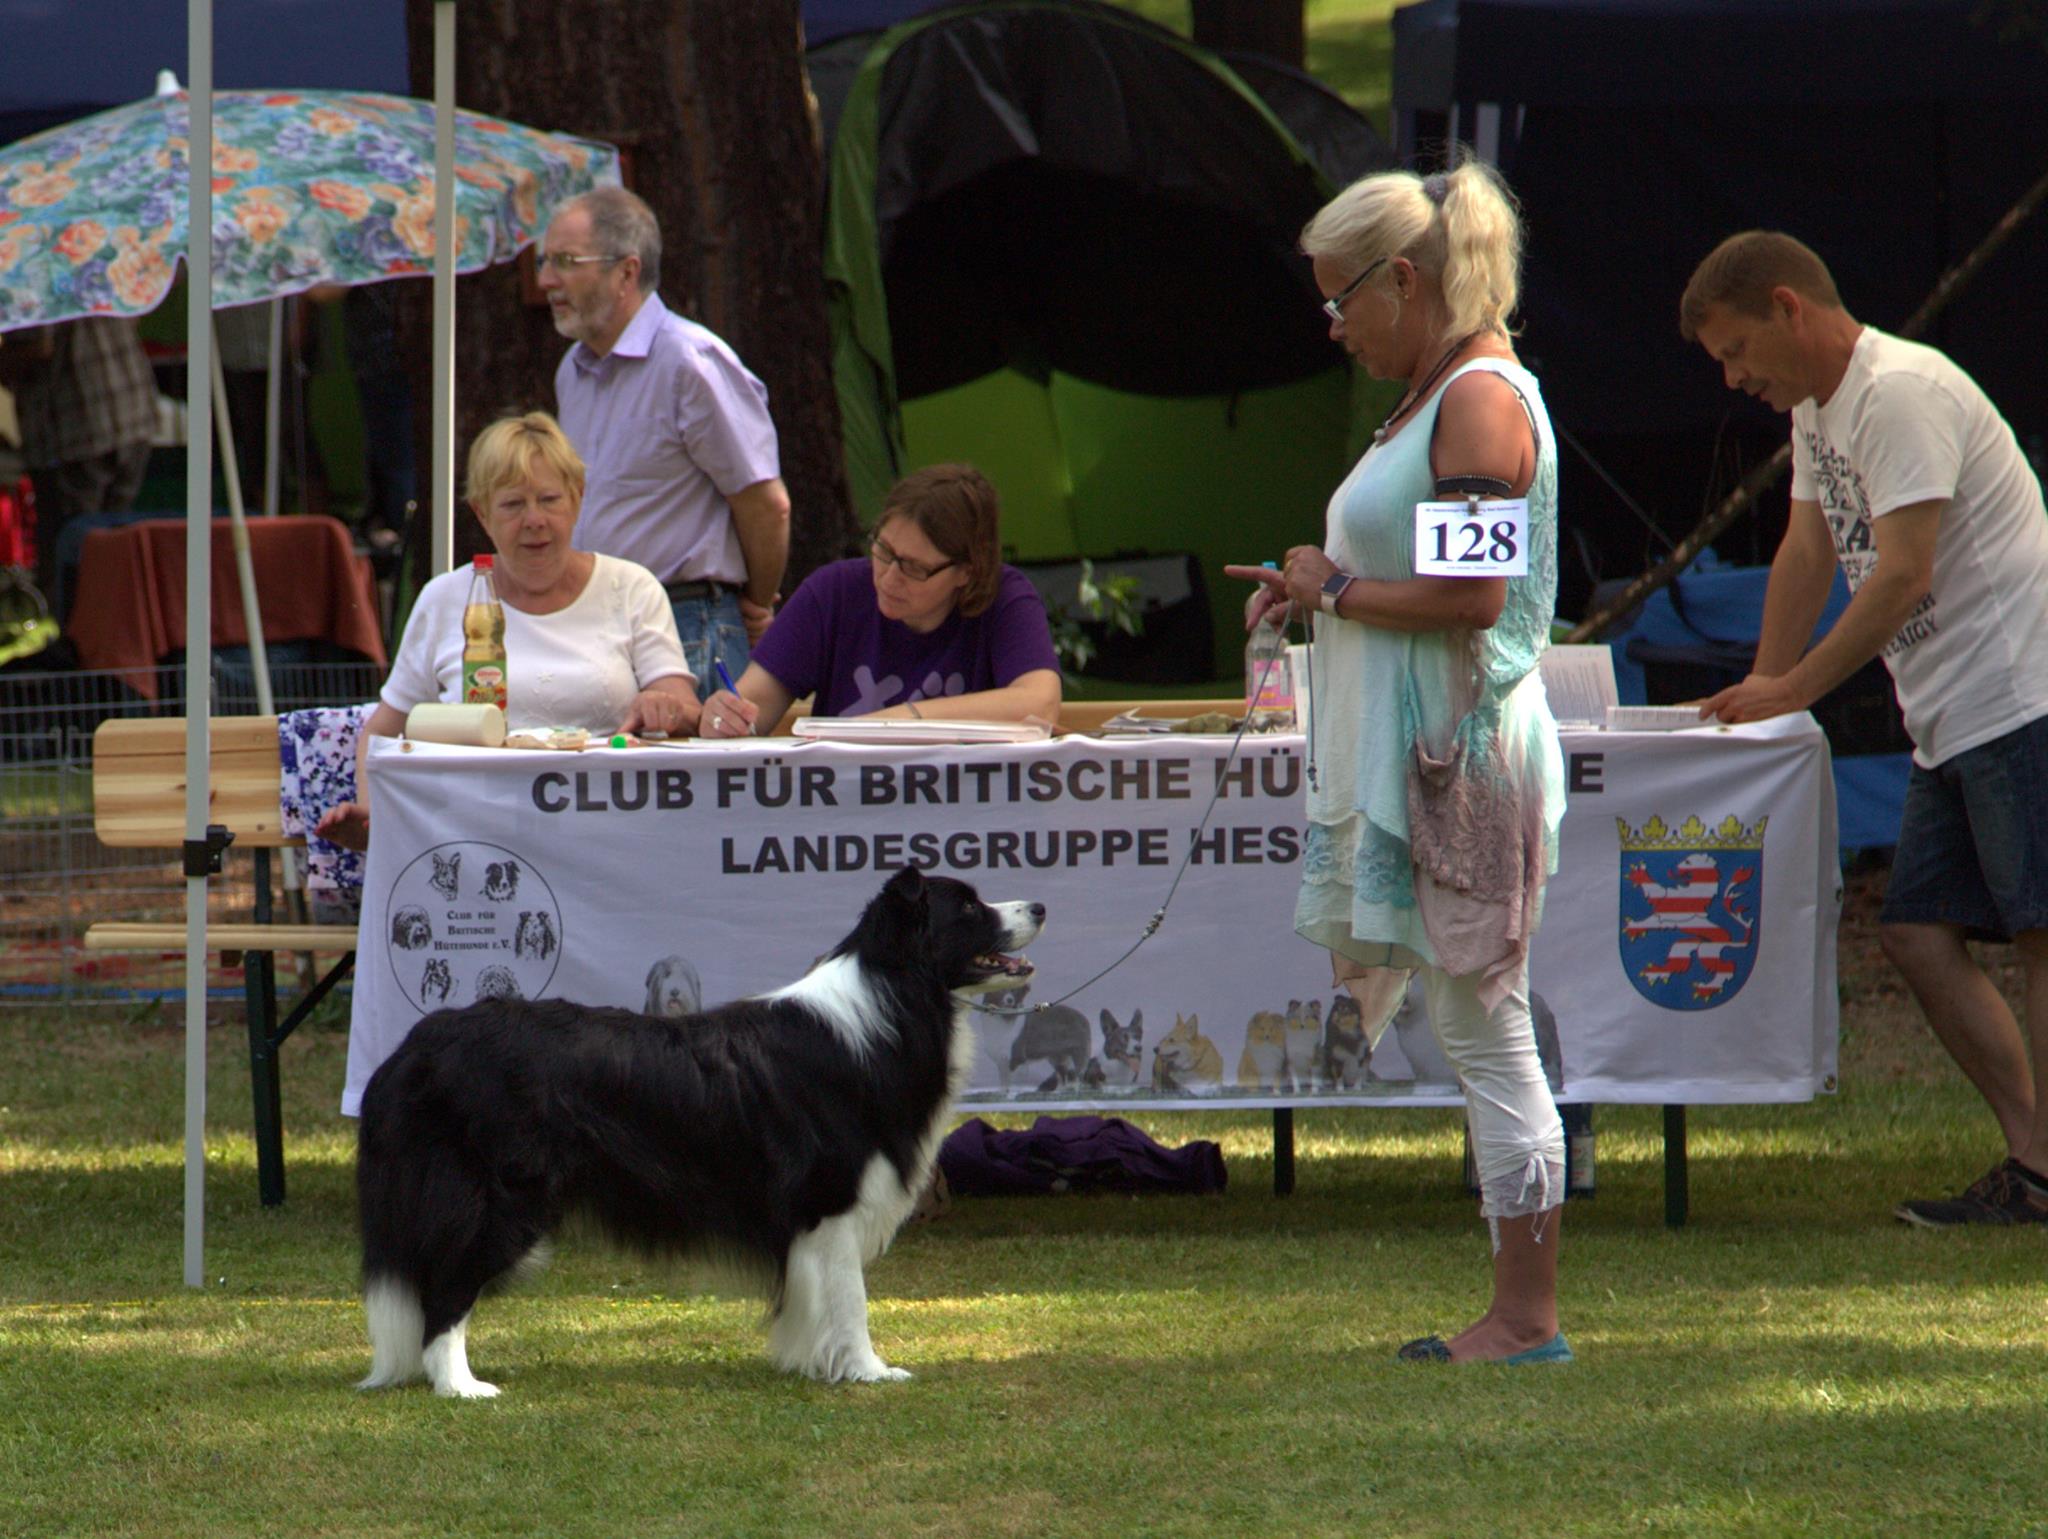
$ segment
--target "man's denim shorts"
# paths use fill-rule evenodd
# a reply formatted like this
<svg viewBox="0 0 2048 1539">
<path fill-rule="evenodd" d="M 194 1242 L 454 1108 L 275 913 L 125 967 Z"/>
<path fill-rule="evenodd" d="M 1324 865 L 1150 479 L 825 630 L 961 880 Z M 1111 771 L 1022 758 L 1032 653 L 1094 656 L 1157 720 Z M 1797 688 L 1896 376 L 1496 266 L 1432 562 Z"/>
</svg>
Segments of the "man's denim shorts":
<svg viewBox="0 0 2048 1539">
<path fill-rule="evenodd" d="M 2040 718 L 1992 741 L 1956 755 L 1931 771 L 1912 765 L 1899 838 L 1879 921 L 1961 925 L 1975 939 L 2006 941 L 2023 931 L 2048 927 L 2048 717 Z"/>
</svg>

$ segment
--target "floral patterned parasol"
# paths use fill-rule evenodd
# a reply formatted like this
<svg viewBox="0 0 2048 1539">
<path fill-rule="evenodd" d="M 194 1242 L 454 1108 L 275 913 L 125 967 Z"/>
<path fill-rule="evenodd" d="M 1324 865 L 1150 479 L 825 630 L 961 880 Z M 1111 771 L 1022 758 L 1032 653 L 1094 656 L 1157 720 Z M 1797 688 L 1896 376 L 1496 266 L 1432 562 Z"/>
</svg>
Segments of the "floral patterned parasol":
<svg viewBox="0 0 2048 1539">
<path fill-rule="evenodd" d="M 322 284 L 354 285 L 432 271 L 434 112 L 429 102 L 368 93 L 223 91 L 213 95 L 213 299 L 216 309 L 282 297 Z M 186 252 L 188 99 L 178 92 L 121 107 L 30 137 L 0 150 L 0 331 L 91 315 L 137 315 L 161 303 Z M 565 198 L 619 180 L 617 152 L 609 146 L 466 112 L 456 113 L 457 271 L 469 272 L 510 259 L 539 236 L 552 209 Z"/>
</svg>

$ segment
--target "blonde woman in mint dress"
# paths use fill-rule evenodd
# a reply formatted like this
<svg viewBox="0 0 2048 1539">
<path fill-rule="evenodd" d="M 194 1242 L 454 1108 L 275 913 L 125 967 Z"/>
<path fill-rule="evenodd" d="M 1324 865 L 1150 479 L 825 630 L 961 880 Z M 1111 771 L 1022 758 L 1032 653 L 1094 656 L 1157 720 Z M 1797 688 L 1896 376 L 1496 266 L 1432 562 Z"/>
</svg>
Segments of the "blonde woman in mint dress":
<svg viewBox="0 0 2048 1539">
<path fill-rule="evenodd" d="M 1317 215 L 1301 239 L 1331 317 L 1331 336 L 1370 374 L 1409 386 L 1369 450 L 1331 498 L 1325 546 L 1292 549 L 1281 572 L 1227 568 L 1266 585 L 1253 597 L 1252 624 L 1274 621 L 1292 604 L 1316 615 L 1311 671 L 1314 773 L 1296 929 L 1332 952 L 1337 973 L 1380 1024 L 1419 971 L 1433 1028 L 1462 1082 L 1492 1246 L 1492 1302 L 1480 1318 L 1454 1333 L 1412 1339 L 1398 1354 L 1413 1361 L 1569 1362 L 1556 1304 L 1564 1155 L 1562 1126 L 1539 1062 L 1528 1002 L 1528 957 L 1564 803 L 1561 752 L 1537 668 L 1553 615 L 1556 581 L 1556 447 L 1534 378 L 1515 360 L 1507 326 L 1517 300 L 1521 226 L 1510 195 L 1490 168 L 1471 161 L 1446 175 L 1387 173 L 1355 182 Z M 1527 576 L 1432 577 L 1414 574 L 1416 503 L 1469 496 L 1527 500 Z"/>
</svg>

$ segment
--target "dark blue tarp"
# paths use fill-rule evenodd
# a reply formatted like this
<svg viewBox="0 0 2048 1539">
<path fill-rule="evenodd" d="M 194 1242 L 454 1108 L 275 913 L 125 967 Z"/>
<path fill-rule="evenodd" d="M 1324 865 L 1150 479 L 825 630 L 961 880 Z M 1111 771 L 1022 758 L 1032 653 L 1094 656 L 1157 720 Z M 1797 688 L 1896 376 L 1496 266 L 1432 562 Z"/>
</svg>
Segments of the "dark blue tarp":
<svg viewBox="0 0 2048 1539">
<path fill-rule="evenodd" d="M 150 96 L 160 69 L 172 69 L 183 82 L 188 61 L 187 0 L 0 0 L 0 144 L 80 116 Z M 217 88 L 358 89 L 407 94 L 408 82 L 403 0 L 214 0 L 214 82 Z"/>
<path fill-rule="evenodd" d="M 1950 0 L 1424 0 L 1393 12 L 1396 149 L 1491 138 L 1499 165 L 1523 202 L 1527 235 L 1520 350 L 1537 370 L 1556 423 L 1607 468 L 1674 540 L 1786 435 L 1786 419 L 1725 389 L 1718 369 L 1677 334 L 1677 300 L 1696 263 L 1726 235 L 1753 227 L 1785 229 L 1821 252 L 1856 318 L 1895 331 L 2048 169 L 2048 22 L 2034 5 L 2030 33 L 2004 31 L 2026 8 Z M 1974 375 L 2037 457 L 2048 445 L 2048 312 L 2048 212 L 2026 221 L 1924 337 Z M 1635 571 L 1664 552 L 1571 448 L 1566 457 L 1562 517 L 1599 550 L 1601 577 Z M 1756 550 L 1722 549 L 1733 558 L 1768 561 L 1786 505 L 1780 490 L 1761 507 L 1768 526 Z M 1566 613 L 1582 597 L 1566 573 Z"/>
</svg>

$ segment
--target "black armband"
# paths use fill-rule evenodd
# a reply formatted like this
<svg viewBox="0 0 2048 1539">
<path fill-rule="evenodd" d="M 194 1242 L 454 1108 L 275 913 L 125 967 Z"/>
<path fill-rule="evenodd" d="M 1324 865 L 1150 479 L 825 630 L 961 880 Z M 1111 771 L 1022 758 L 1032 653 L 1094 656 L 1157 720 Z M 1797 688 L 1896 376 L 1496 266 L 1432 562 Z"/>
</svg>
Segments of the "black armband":
<svg viewBox="0 0 2048 1539">
<path fill-rule="evenodd" d="M 1433 486 L 1438 496 L 1493 496 L 1505 498 L 1512 494 L 1512 483 L 1496 477 L 1480 475 L 1451 475 L 1437 477 Z"/>
</svg>

